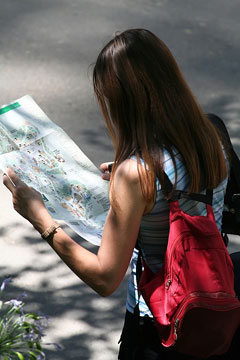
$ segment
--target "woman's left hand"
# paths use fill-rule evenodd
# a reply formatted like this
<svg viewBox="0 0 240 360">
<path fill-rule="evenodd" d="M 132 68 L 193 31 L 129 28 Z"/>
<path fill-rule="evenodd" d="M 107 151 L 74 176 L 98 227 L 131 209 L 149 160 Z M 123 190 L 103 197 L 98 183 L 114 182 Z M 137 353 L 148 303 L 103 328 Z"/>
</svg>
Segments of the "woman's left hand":
<svg viewBox="0 0 240 360">
<path fill-rule="evenodd" d="M 102 173 L 102 179 L 109 181 L 110 181 L 111 173 L 111 171 L 109 171 L 109 164 L 114 164 L 112 163 L 102 163 L 99 168 Z"/>
<path fill-rule="evenodd" d="M 44 231 L 44 230 L 54 222 L 51 216 L 48 212 L 45 206 L 40 193 L 31 187 L 27 186 L 23 181 L 21 181 L 14 171 L 8 167 L 7 172 L 7 176 L 5 173 L 3 176 L 3 182 L 6 187 L 11 191 L 13 199 L 13 207 L 19 214 L 25 218 L 40 232 Z"/>
</svg>

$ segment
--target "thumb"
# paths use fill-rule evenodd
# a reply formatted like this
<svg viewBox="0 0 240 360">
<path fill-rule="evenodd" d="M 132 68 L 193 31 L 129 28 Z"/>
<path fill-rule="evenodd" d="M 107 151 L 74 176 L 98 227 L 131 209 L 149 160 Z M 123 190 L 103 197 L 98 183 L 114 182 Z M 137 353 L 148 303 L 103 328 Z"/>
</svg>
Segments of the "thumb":
<svg viewBox="0 0 240 360">
<path fill-rule="evenodd" d="M 21 184 L 23 184 L 23 180 L 22 182 L 19 177 L 17 175 L 12 168 L 7 168 L 7 175 L 15 186 L 17 186 Z"/>
<path fill-rule="evenodd" d="M 3 176 L 3 183 L 13 194 L 13 192 L 16 187 L 16 186 L 10 177 L 7 173 L 4 173 Z"/>
<path fill-rule="evenodd" d="M 3 175 L 3 183 L 12 193 L 15 190 L 18 185 L 23 184 L 24 184 L 19 178 L 16 174 L 11 168 L 7 168 L 6 172 Z"/>
</svg>

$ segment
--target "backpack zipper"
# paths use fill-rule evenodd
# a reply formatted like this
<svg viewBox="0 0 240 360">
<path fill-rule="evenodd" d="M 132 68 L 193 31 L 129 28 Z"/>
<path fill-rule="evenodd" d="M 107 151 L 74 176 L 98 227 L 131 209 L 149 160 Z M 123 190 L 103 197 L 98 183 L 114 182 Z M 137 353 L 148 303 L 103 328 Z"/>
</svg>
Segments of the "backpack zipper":
<svg viewBox="0 0 240 360">
<path fill-rule="evenodd" d="M 165 289 L 168 290 L 172 282 L 172 281 L 169 277 L 165 285 Z"/>
<path fill-rule="evenodd" d="M 170 250 L 171 252 L 171 256 L 169 260 L 168 273 L 168 279 L 165 284 L 165 288 L 167 291 L 172 283 L 172 262 L 173 252 L 182 241 L 183 234 L 184 235 L 189 233 L 189 231 L 185 231 L 181 233 L 175 241 L 173 245 Z"/>
<path fill-rule="evenodd" d="M 178 338 L 178 333 L 179 319 L 177 318 L 174 324 L 174 332 L 175 338 L 174 342 L 175 344 Z"/>
</svg>

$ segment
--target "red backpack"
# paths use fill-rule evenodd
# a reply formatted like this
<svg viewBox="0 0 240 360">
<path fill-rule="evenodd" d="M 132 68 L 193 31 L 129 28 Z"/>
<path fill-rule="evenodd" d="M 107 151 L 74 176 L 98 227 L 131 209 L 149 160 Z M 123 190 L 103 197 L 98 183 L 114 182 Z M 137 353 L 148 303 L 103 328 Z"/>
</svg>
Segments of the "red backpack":
<svg viewBox="0 0 240 360">
<path fill-rule="evenodd" d="M 154 275 L 143 260 L 144 269 L 139 282 L 139 290 L 153 315 L 161 343 L 166 347 L 170 347 L 182 353 L 202 358 L 225 353 L 230 346 L 233 336 L 240 324 L 240 303 L 237 298 L 234 289 L 234 276 L 232 262 L 221 235 L 216 224 L 212 207 L 212 191 L 207 191 L 207 195 L 197 194 L 189 195 L 181 191 L 174 191 L 175 200 L 170 200 L 170 228 L 167 248 L 165 256 L 164 266 Z M 205 202 L 207 210 L 207 216 L 191 216 L 181 210 L 178 200 L 181 196 L 193 200 Z"/>
</svg>

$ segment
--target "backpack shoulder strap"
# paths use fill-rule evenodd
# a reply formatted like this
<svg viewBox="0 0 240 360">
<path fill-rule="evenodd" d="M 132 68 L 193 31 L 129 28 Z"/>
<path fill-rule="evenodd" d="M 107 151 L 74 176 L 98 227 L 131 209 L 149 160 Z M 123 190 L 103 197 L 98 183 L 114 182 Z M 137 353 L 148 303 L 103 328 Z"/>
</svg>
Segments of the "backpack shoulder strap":
<svg viewBox="0 0 240 360">
<path fill-rule="evenodd" d="M 206 194 L 194 193 L 192 193 L 190 194 L 184 191 L 180 190 L 175 190 L 172 195 L 170 199 L 167 196 L 168 201 L 173 201 L 178 200 L 181 198 L 183 198 L 196 201 L 203 202 L 203 203 L 212 205 L 213 194 L 213 190 L 207 189 Z M 173 186 L 167 174 L 164 171 L 164 183 L 167 194 L 170 194 L 173 188 Z"/>
</svg>

